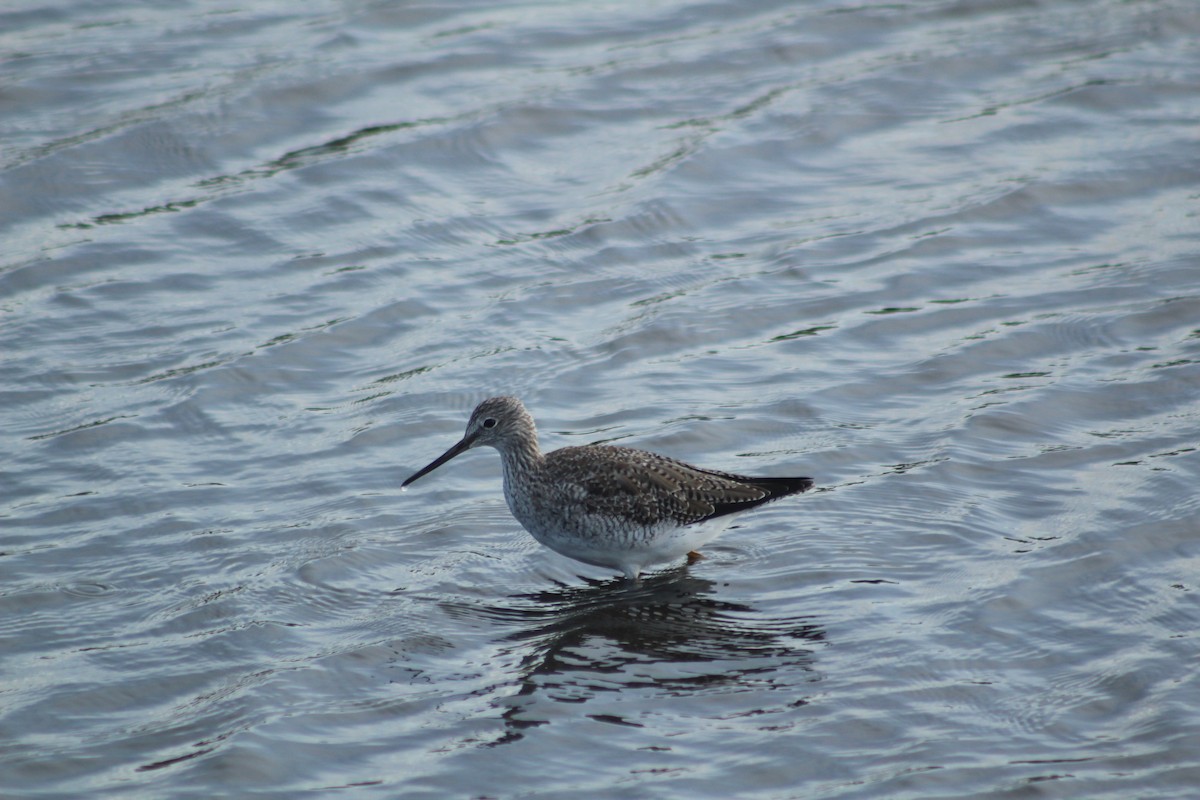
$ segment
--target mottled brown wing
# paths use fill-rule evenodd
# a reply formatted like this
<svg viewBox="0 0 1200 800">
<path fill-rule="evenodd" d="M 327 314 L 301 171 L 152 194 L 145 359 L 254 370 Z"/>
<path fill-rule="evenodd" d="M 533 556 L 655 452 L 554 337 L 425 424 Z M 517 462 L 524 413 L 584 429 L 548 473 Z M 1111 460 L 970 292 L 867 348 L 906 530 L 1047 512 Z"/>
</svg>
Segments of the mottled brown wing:
<svg viewBox="0 0 1200 800">
<path fill-rule="evenodd" d="M 671 458 L 636 449 L 605 446 L 563 448 L 547 455 L 554 474 L 570 484 L 574 502 L 580 502 L 589 513 L 623 517 L 643 526 L 671 521 L 681 524 L 691 524 L 749 508 L 812 487 L 809 478 L 755 478 L 701 469 Z"/>
</svg>

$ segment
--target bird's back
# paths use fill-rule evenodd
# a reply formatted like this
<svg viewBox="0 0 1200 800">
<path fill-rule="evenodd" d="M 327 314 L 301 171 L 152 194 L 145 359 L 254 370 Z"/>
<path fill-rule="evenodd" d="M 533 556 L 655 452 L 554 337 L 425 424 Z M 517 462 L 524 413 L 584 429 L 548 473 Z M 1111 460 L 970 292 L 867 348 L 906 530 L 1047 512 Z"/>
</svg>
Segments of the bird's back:
<svg viewBox="0 0 1200 800">
<path fill-rule="evenodd" d="M 805 491 L 814 483 L 807 477 L 760 478 L 704 469 L 656 453 L 617 446 L 592 445 L 559 449 L 546 455 L 542 467 L 546 479 L 556 482 L 562 501 L 577 503 L 586 514 L 620 517 L 636 525 L 651 527 L 663 524 L 687 525 L 748 509 L 787 495 Z"/>
</svg>

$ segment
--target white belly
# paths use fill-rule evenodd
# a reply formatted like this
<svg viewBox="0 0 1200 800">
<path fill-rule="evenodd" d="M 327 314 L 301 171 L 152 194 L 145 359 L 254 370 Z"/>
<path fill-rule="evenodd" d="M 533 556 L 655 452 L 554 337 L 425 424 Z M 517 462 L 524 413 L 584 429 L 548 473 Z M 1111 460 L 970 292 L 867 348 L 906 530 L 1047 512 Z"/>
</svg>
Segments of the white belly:
<svg viewBox="0 0 1200 800">
<path fill-rule="evenodd" d="M 589 564 L 620 569 L 629 577 L 637 577 L 642 570 L 652 565 L 674 561 L 701 547 L 719 535 L 728 525 L 728 520 L 721 518 L 704 523 L 680 526 L 671 522 L 649 527 L 622 525 L 620 520 L 595 516 L 569 520 L 521 519 L 514 511 L 514 515 L 538 542 L 570 558 Z"/>
</svg>

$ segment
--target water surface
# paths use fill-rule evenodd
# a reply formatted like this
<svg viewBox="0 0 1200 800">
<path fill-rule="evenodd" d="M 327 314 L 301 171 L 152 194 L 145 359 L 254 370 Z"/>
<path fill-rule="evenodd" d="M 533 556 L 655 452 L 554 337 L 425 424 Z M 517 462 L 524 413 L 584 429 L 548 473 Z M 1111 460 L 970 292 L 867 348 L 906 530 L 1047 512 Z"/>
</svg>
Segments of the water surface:
<svg viewBox="0 0 1200 800">
<path fill-rule="evenodd" d="M 1197 154 L 1200 12 L 1190 1 L 650 4 L 403 4 L 352 1 L 170 7 L 67 0 L 0 11 L 0 408 L 0 787 L 6 797 L 765 797 L 1187 797 L 1200 782 L 1197 577 L 1200 573 L 1200 173 Z M 697 565 L 665 567 L 635 586 L 536 546 L 504 509 L 495 454 L 473 451 L 401 493 L 398 482 L 454 442 L 479 398 L 520 394 L 539 421 L 545 447 L 613 440 L 735 472 L 813 475 L 819 490 L 740 517 Z"/>
</svg>

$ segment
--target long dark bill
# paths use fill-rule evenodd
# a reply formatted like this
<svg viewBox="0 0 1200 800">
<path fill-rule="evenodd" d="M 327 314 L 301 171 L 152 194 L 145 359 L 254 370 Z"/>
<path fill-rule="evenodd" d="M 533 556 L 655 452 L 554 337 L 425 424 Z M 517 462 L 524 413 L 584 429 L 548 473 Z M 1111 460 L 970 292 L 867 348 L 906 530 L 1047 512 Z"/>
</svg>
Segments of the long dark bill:
<svg viewBox="0 0 1200 800">
<path fill-rule="evenodd" d="M 464 437 L 464 438 L 450 448 L 444 453 L 432 462 L 408 478 L 401 484 L 403 488 L 470 448 L 474 439 Z"/>
</svg>

